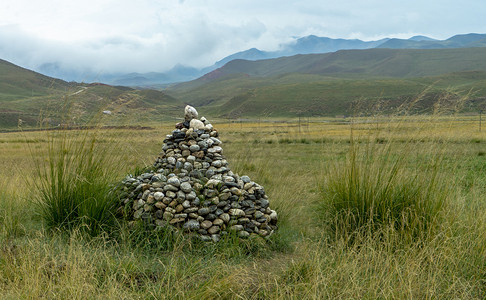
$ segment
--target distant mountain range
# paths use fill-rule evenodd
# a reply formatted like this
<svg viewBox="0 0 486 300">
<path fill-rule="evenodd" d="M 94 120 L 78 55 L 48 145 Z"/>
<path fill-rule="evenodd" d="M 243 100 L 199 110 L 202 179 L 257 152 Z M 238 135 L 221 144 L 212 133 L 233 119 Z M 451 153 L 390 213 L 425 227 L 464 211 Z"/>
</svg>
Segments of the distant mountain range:
<svg viewBox="0 0 486 300">
<path fill-rule="evenodd" d="M 154 72 L 148 73 L 108 74 L 94 74 L 87 72 L 79 72 L 64 69 L 60 66 L 52 63 L 41 66 L 37 71 L 46 75 L 70 81 L 87 82 L 95 81 L 115 85 L 146 87 L 161 87 L 168 84 L 193 80 L 219 68 L 232 60 L 241 59 L 252 61 L 305 54 L 329 53 L 341 50 L 381 48 L 402 49 L 433 49 L 456 48 L 486 47 L 486 34 L 471 34 L 456 35 L 446 40 L 437 40 L 424 36 L 416 36 L 406 39 L 387 38 L 374 41 L 364 41 L 357 39 L 336 39 L 312 35 L 300 38 L 290 43 L 283 45 L 279 51 L 264 51 L 254 48 L 232 54 L 218 61 L 214 65 L 200 69 L 179 65 L 164 73 Z"/>
<path fill-rule="evenodd" d="M 414 99 L 425 99 L 421 102 L 425 110 L 441 99 L 457 99 L 461 97 L 481 99 L 486 99 L 486 47 L 471 48 L 427 49 L 392 49 L 378 48 L 358 50 L 342 50 L 330 53 L 298 55 L 253 61 L 238 59 L 232 60 L 223 66 L 195 80 L 171 86 L 164 91 L 172 97 L 205 110 L 223 116 L 240 117 L 269 115 L 278 116 L 351 114 L 350 107 L 356 102 L 374 103 L 378 98 L 390 104 L 399 104 Z"/>
<path fill-rule="evenodd" d="M 43 75 L 0 60 L 0 128 L 14 128 L 22 119 L 22 124 L 32 126 L 46 121 L 52 126 L 86 124 L 104 110 L 112 112 L 102 121 L 109 125 L 124 124 L 143 124 L 147 122 L 174 120 L 180 115 L 180 110 L 187 104 L 197 107 L 199 112 L 207 117 L 243 118 L 350 115 L 375 113 L 372 106 L 378 102 L 385 113 L 408 103 L 418 104 L 411 113 L 426 113 L 445 104 L 459 105 L 467 98 L 467 106 L 461 111 L 475 111 L 486 108 L 486 47 L 478 47 L 439 49 L 391 49 L 375 47 L 371 49 L 343 50 L 328 53 L 304 54 L 257 60 L 234 59 L 194 80 L 172 85 L 162 91 L 151 89 L 135 89 L 124 86 L 113 86 L 97 83 L 88 84 L 64 81 Z M 142 83 L 149 79 L 154 81 L 164 77 L 156 72 L 139 77 L 136 73 L 117 80 L 137 80 Z M 416 37 L 405 41 L 435 42 L 423 37 Z M 470 44 L 481 44 L 480 40 L 472 41 L 466 38 L 458 38 Z M 457 40 L 450 39 L 443 44 L 458 44 Z"/>
</svg>

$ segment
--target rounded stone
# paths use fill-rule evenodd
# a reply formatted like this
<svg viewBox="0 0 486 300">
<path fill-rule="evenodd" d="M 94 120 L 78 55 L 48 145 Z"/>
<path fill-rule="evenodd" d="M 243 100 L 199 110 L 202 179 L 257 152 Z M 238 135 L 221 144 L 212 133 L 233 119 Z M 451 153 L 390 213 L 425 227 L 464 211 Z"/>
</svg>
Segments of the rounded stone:
<svg viewBox="0 0 486 300">
<path fill-rule="evenodd" d="M 179 190 L 178 187 L 175 186 L 170 184 L 168 184 L 164 186 L 164 191 L 168 192 L 167 191 L 177 192 Z"/>
<path fill-rule="evenodd" d="M 201 223 L 200 225 L 202 229 L 206 229 L 206 230 L 213 226 L 213 223 L 211 221 L 207 220 L 206 220 L 202 222 Z"/>
<path fill-rule="evenodd" d="M 190 151 L 192 152 L 196 152 L 200 150 L 200 146 L 196 144 L 195 145 L 191 145 L 189 148 Z"/>
<path fill-rule="evenodd" d="M 242 231 L 244 229 L 243 226 L 244 225 L 234 225 L 228 228 L 231 230 L 234 231 Z"/>
<path fill-rule="evenodd" d="M 162 200 L 164 196 L 165 195 L 161 192 L 155 192 L 154 195 L 153 194 L 155 200 L 158 201 Z"/>
<path fill-rule="evenodd" d="M 168 157 L 167 160 L 168 163 L 173 165 L 176 164 L 176 160 L 175 158 L 171 156 L 172 157 Z"/>
<path fill-rule="evenodd" d="M 243 210 L 234 208 L 235 209 L 230 209 L 229 212 L 230 215 L 240 217 L 245 216 L 245 212 Z"/>
<path fill-rule="evenodd" d="M 200 229 L 200 225 L 199 222 L 193 219 L 192 219 L 183 224 L 183 229 L 186 231 L 196 231 Z"/>
<path fill-rule="evenodd" d="M 226 223 L 228 223 L 230 220 L 230 215 L 228 213 L 224 213 L 222 214 L 218 217 Z"/>
<path fill-rule="evenodd" d="M 187 104 L 184 110 L 185 116 L 185 120 L 187 121 L 191 121 L 192 119 L 196 119 L 198 118 L 198 114 L 197 110 L 193 107 Z"/>
<path fill-rule="evenodd" d="M 180 184 L 180 187 L 183 192 L 188 193 L 192 191 L 192 187 L 190 183 L 188 182 L 184 182 Z"/>
<path fill-rule="evenodd" d="M 195 130 L 204 129 L 205 129 L 205 124 L 199 120 L 195 119 L 192 119 L 190 122 L 189 126 Z"/>
<path fill-rule="evenodd" d="M 220 227 L 218 226 L 213 226 L 209 228 L 208 231 L 209 234 L 216 234 L 220 231 Z"/>
<path fill-rule="evenodd" d="M 194 200 L 196 197 L 197 196 L 195 192 L 194 191 L 190 191 L 187 195 L 186 193 L 186 199 L 190 201 Z"/>
<path fill-rule="evenodd" d="M 178 178 L 174 176 L 175 177 L 170 177 L 167 181 L 167 183 L 176 187 L 180 187 L 180 182 L 179 178 Z"/>
<path fill-rule="evenodd" d="M 223 164 L 221 160 L 215 160 L 210 164 L 213 166 L 217 168 L 219 168 L 223 166 Z"/>
<path fill-rule="evenodd" d="M 262 212 L 258 211 L 257 210 L 254 214 L 255 219 L 259 219 L 263 217 L 264 215 Z"/>
<path fill-rule="evenodd" d="M 163 213 L 163 219 L 167 221 L 171 220 L 173 218 L 173 214 L 169 212 L 167 212 L 167 211 Z"/>
<path fill-rule="evenodd" d="M 249 177 L 250 176 L 243 175 L 245 176 L 241 176 L 240 179 L 245 183 L 249 183 L 251 181 Z"/>
<path fill-rule="evenodd" d="M 199 209 L 198 212 L 199 215 L 202 216 L 206 215 L 210 213 L 210 209 L 207 207 L 203 207 Z"/>
<path fill-rule="evenodd" d="M 188 171 L 191 171 L 193 169 L 193 165 L 189 162 L 185 162 L 183 168 Z"/>
<path fill-rule="evenodd" d="M 224 224 L 224 221 L 222 219 L 218 218 L 219 219 L 215 219 L 213 222 L 213 225 L 220 226 Z"/>
<path fill-rule="evenodd" d="M 219 146 L 215 146 L 208 149 L 209 154 L 210 153 L 222 153 L 223 149 Z"/>
<path fill-rule="evenodd" d="M 242 230 L 243 231 L 239 231 L 238 234 L 240 237 L 245 238 L 249 237 L 250 235 L 251 234 L 246 231 Z M 237 226 L 236 224 L 235 226 Z"/>
<path fill-rule="evenodd" d="M 221 236 L 218 234 L 213 234 L 212 233 L 211 238 L 213 241 L 214 242 L 218 242 L 220 240 Z"/>
</svg>

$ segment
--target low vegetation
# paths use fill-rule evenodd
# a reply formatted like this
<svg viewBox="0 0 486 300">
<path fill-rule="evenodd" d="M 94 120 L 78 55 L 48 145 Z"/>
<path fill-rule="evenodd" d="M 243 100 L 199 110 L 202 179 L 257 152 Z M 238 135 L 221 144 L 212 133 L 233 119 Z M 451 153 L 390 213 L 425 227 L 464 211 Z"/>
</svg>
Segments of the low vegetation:
<svg viewBox="0 0 486 300">
<path fill-rule="evenodd" d="M 112 219 L 110 187 L 126 175 L 149 166 L 156 156 L 165 134 L 173 129 L 173 123 L 149 124 L 152 130 L 110 129 L 4 133 L 0 135 L 1 168 L 0 193 L 0 297 L 8 299 L 31 298 L 81 299 L 92 298 L 115 299 L 157 298 L 168 299 L 281 299 L 444 298 L 478 299 L 486 297 L 484 267 L 486 260 L 486 163 L 483 149 L 486 137 L 474 117 L 461 116 L 438 117 L 362 118 L 337 122 L 319 119 L 248 123 L 213 123 L 220 133 L 226 157 L 235 173 L 247 174 L 264 186 L 272 206 L 279 214 L 279 230 L 268 241 L 239 239 L 231 236 L 217 243 L 204 243 L 168 228 L 147 231 L 143 226 L 130 227 L 121 220 Z"/>
<path fill-rule="evenodd" d="M 113 191 L 116 180 L 115 170 L 111 168 L 114 164 L 108 148 L 116 145 L 115 143 L 107 144 L 99 144 L 96 129 L 75 134 L 63 131 L 59 132 L 48 133 L 47 144 L 47 163 L 40 159 L 35 160 L 35 170 L 33 184 L 37 193 L 37 204 L 39 208 L 39 212 L 47 228 L 72 231 L 76 229 L 84 231 L 93 236 L 97 235 L 104 231 L 109 231 L 115 224 L 115 209 L 118 199 Z M 35 158 L 40 157 L 32 153 Z"/>
<path fill-rule="evenodd" d="M 396 145 L 389 143 L 384 143 L 382 138 L 374 141 L 366 141 L 361 145 L 352 140 L 346 159 L 330 166 L 329 173 L 322 187 L 322 197 L 317 202 L 317 211 L 323 222 L 328 229 L 330 237 L 337 239 L 343 239 L 353 242 L 356 235 L 368 234 L 372 236 L 387 234 L 397 234 L 403 242 L 412 242 L 433 237 L 440 225 L 451 194 L 451 183 L 442 171 L 442 160 L 440 149 L 429 153 L 430 158 L 426 158 L 420 162 L 420 166 L 410 166 L 409 156 L 413 153 L 417 155 L 420 150 L 413 149 L 406 140 L 399 150 L 393 149 Z"/>
</svg>

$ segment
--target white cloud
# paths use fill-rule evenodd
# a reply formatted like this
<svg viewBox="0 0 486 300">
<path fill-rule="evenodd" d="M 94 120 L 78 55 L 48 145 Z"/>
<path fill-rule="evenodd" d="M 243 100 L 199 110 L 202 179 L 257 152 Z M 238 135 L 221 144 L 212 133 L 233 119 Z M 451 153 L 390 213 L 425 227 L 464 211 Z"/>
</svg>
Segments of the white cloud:
<svg viewBox="0 0 486 300">
<path fill-rule="evenodd" d="M 423 34 L 438 38 L 446 38 L 458 33 L 477 32 L 486 32 L 486 24 L 482 21 L 486 6 L 478 4 L 478 0 L 465 0 L 461 2 L 447 0 L 440 3 L 429 3 L 421 0 L 401 1 L 372 0 L 366 1 L 330 1 L 316 0 L 308 1 L 244 0 L 234 1 L 212 0 L 139 0 L 94 0 L 76 1 L 54 0 L 35 1 L 27 0 L 2 0 L 0 4 L 0 57 L 29 68 L 36 68 L 45 63 L 53 62 L 67 68 L 100 72 L 133 72 L 164 71 L 179 63 L 199 67 L 207 66 L 235 52 L 255 47 L 265 50 L 275 50 L 293 37 L 312 34 L 337 38 L 358 38 L 368 40 L 389 36 L 406 38 L 416 34 Z"/>
</svg>

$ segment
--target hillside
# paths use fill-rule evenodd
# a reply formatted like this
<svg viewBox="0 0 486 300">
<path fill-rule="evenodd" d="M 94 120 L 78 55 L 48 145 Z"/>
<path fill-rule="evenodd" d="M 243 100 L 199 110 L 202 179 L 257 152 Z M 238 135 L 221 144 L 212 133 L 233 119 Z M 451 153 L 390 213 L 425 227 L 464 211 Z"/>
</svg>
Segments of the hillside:
<svg viewBox="0 0 486 300">
<path fill-rule="evenodd" d="M 127 120 L 138 122 L 145 120 L 159 120 L 172 117 L 172 112 L 181 106 L 177 100 L 160 91 L 148 90 L 137 90 L 120 86 L 112 86 L 101 84 L 85 84 L 71 83 L 45 76 L 40 74 L 20 67 L 0 59 L 0 128 L 11 128 L 19 125 L 19 119 L 23 120 L 22 125 L 28 127 L 35 127 L 42 123 L 49 126 L 56 126 L 60 124 L 73 125 L 84 125 L 97 116 L 101 115 L 101 111 L 108 110 L 112 113 L 106 116 L 104 122 L 111 124 L 123 123 Z"/>
<path fill-rule="evenodd" d="M 72 85 L 62 80 L 56 79 L 22 68 L 4 60 L 0 60 L 0 97 L 3 101 L 36 96 L 43 96 L 69 88 Z"/>
<path fill-rule="evenodd" d="M 453 72 L 475 70 L 486 70 L 486 48 L 461 48 L 457 49 L 436 49 L 432 50 L 418 49 L 377 49 L 355 50 L 343 50 L 331 53 L 302 55 L 257 61 L 233 60 L 222 67 L 196 80 L 203 83 L 226 76 L 234 74 L 245 74 L 249 76 L 265 77 L 293 73 L 313 74 L 338 77 L 374 76 L 383 77 L 395 77 L 400 78 L 407 77 L 430 76 Z M 181 83 L 176 89 L 185 86 Z"/>
<path fill-rule="evenodd" d="M 406 101 L 424 96 L 421 109 L 425 111 L 440 97 L 459 97 L 472 89 L 477 97 L 486 96 L 486 48 L 466 48 L 461 49 L 414 50 L 388 49 L 346 50 L 325 54 L 302 55 L 258 61 L 235 60 L 216 70 L 194 81 L 177 85 L 166 91 L 171 95 L 185 102 L 204 107 L 208 111 L 217 111 L 220 116 L 268 116 L 325 115 L 329 116 L 355 113 L 351 107 L 356 102 L 371 104 L 379 100 L 388 103 L 390 107 L 395 107 Z"/>
<path fill-rule="evenodd" d="M 386 38 L 378 40 L 366 41 L 355 39 L 347 39 L 323 37 L 312 35 L 296 38 L 279 46 L 276 50 L 268 51 L 252 48 L 231 54 L 206 67 L 198 68 L 186 65 L 182 62 L 178 62 L 172 69 L 160 72 L 137 73 L 114 73 L 109 70 L 102 72 L 89 71 L 89 66 L 77 71 L 75 67 L 69 68 L 59 63 L 54 62 L 42 64 L 37 71 L 53 77 L 82 82 L 101 82 L 113 85 L 123 85 L 135 87 L 165 87 L 170 84 L 193 80 L 222 66 L 235 59 L 258 60 L 276 58 L 301 54 L 317 54 L 328 53 L 343 50 L 380 48 L 401 49 L 432 49 L 486 47 L 486 34 L 470 33 L 466 34 L 456 35 L 445 40 L 438 40 L 424 36 L 414 36 L 408 39 Z"/>
</svg>

